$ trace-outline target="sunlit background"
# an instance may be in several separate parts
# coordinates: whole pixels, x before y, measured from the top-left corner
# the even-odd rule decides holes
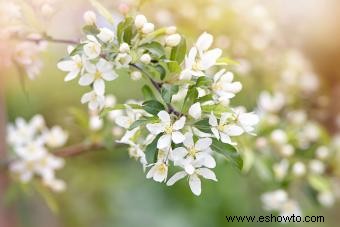
[[[264,89],[272,91],[281,86],[278,80],[283,77],[290,81],[291,68],[302,66],[305,73],[296,78],[302,89],[288,88],[311,118],[321,123],[331,133],[336,133],[340,128],[340,79],[340,2],[336,0],[218,0],[174,0],[170,1],[150,0],[133,1],[101,0],[100,2],[113,12],[117,22],[122,17],[121,12],[128,8],[140,11],[158,26],[176,25],[179,31],[187,36],[189,43],[193,43],[197,36],[206,30],[215,36],[215,45],[223,49],[225,55],[234,59],[241,64],[229,67],[244,86],[243,90],[233,102],[243,104],[250,109],[255,108],[259,93]],[[171,188],[146,179],[139,165],[128,157],[126,150],[122,148],[111,151],[100,151],[66,159],[66,167],[58,174],[67,181],[67,191],[54,195],[41,195],[34,189],[13,182],[6,194],[0,196],[1,200],[13,208],[17,222],[26,227],[61,226],[122,226],[126,227],[143,226],[181,227],[188,226],[202,227],[209,226],[263,226],[263,223],[228,223],[225,215],[268,215],[262,209],[259,197],[264,191],[263,185],[257,181],[254,172],[241,173],[227,164],[219,165],[216,170],[219,183],[204,182],[202,195],[197,197],[190,192],[185,181],[180,182]],[[64,74],[57,69],[56,64],[66,53],[66,46],[61,44],[48,44],[45,50],[41,51],[42,70],[33,81],[22,75],[10,58],[14,56],[15,44],[13,40],[0,39],[1,73],[1,89],[5,89],[6,107],[9,122],[20,116],[28,119],[38,112],[44,115],[49,125],[60,124],[72,134],[70,144],[80,140],[82,133],[72,122],[69,110],[76,107],[86,112],[86,107],[80,104],[79,100],[85,89],[79,88],[76,82],[64,83]],[[27,26],[37,26],[52,37],[76,39],[82,38],[83,13],[93,7],[85,0],[28,0],[29,4],[36,5],[36,12],[42,13],[42,2],[50,2],[52,7],[48,20],[38,16],[38,21],[27,21]],[[325,223],[298,224],[302,226],[336,226],[339,222],[340,207],[324,208],[306,199],[302,201],[305,214],[325,216]],[[140,97],[138,90],[143,84],[121,77],[108,89],[122,102],[127,99]],[[9,8],[0,8],[0,19]],[[2,0],[0,4],[5,5],[11,1]],[[267,223],[268,226],[281,225],[277,223]],[[104,20],[99,18],[99,23],[104,24]]]

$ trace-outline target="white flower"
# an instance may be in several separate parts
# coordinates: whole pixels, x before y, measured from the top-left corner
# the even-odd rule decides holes
[[[166,34],[169,35],[175,34],[177,30],[177,27],[175,26],[170,26],[166,28]]]
[[[147,179],[153,178],[156,182],[162,182],[166,181],[168,172],[168,165],[163,162],[159,162],[154,164],[149,171],[146,176]]]
[[[255,135],[252,133],[255,129],[254,126],[258,124],[259,120],[259,117],[254,113],[245,113],[240,109],[238,110],[234,110],[233,116],[235,117],[236,125],[237,125],[242,128],[245,133],[250,133],[248,134]]]
[[[283,130],[279,129],[277,129],[273,131],[270,136],[271,139],[275,144],[282,145],[288,142],[288,139],[286,134]]]
[[[335,198],[333,193],[329,191],[322,191],[324,192],[320,192],[317,196],[317,198],[320,204],[325,207],[331,207],[333,206],[335,202]]]
[[[154,31],[154,24],[150,23],[145,23],[142,28],[141,31],[145,34],[146,34],[150,33]]]
[[[172,152],[172,158],[175,164],[175,165],[179,165],[183,166],[187,173],[192,174],[195,169],[193,165],[193,161],[196,160],[202,164],[200,165],[210,168],[215,168],[216,164],[215,159],[211,156],[212,151],[210,147],[212,143],[212,138],[203,138],[199,139],[195,144],[194,142],[192,133],[185,133],[185,139],[183,143],[185,147],[181,147],[175,148]]]
[[[57,192],[61,192],[65,190],[66,189],[66,185],[64,181],[58,179],[52,178],[54,179],[45,180],[43,181],[44,185],[52,189],[53,191]]]
[[[129,53],[130,52],[130,48],[128,44],[126,43],[122,43],[119,48],[120,53]]]
[[[103,119],[99,118],[101,117],[97,115],[94,115],[90,117],[89,124],[89,128],[94,131],[98,131],[98,130],[102,129],[103,125]]]
[[[274,175],[276,179],[281,180],[283,180],[286,176],[288,171],[289,165],[289,161],[285,159],[282,159],[279,163],[275,163],[273,166]]]
[[[145,16],[143,15],[137,15],[135,18],[135,26],[139,29],[141,29],[144,25],[145,24],[147,23],[147,20]]]
[[[86,24],[89,25],[94,25],[96,22],[96,14],[92,11],[87,11],[83,14],[83,18]]]
[[[214,75],[214,81],[213,79],[212,89],[218,101],[225,101],[230,99],[234,97],[236,93],[238,93],[242,88],[242,84],[239,82],[232,82],[233,80],[233,74],[230,72],[226,72],[226,70],[222,69]]]
[[[199,196],[201,193],[201,183],[200,176],[204,177],[203,178],[215,181],[217,181],[215,174],[213,171],[207,168],[196,168],[193,173],[190,174],[184,171],[182,171],[178,172],[171,177],[167,182],[167,186],[170,186],[174,184],[179,180],[184,178],[184,177],[188,176],[189,185],[192,192],[197,196]]]
[[[326,168],[324,163],[319,160],[314,159],[309,162],[309,167],[312,173],[316,174],[320,174],[324,173],[325,169]]]
[[[139,71],[134,71],[130,74],[132,75],[130,76],[132,80],[136,81],[141,79],[142,77],[142,73]]]
[[[159,139],[157,143],[157,147],[158,149],[162,149],[169,148],[171,145],[171,141],[172,141],[176,144],[182,143],[183,142],[185,138],[183,134],[178,130],[180,130],[184,127],[186,119],[184,116],[182,117],[178,120],[173,123],[171,122],[171,118],[169,114],[165,111],[160,111],[158,114],[159,120],[160,118],[160,123],[151,124],[147,124],[146,126],[149,131],[154,135],[159,135],[157,134],[163,133],[163,134]]]
[[[296,162],[296,164],[295,162],[292,168],[292,171],[295,176],[303,176],[306,172],[306,167],[304,163],[300,162]]]
[[[193,75],[197,77],[206,75],[202,72],[209,69],[216,64],[217,60],[219,59],[222,54],[222,50],[217,48],[208,51],[208,50],[212,44],[213,40],[213,36],[207,33],[203,33],[198,39],[194,47],[191,48],[188,54],[185,59],[185,68],[180,75],[180,79],[190,80]]]
[[[47,153],[47,149],[44,146],[44,142],[43,138],[41,138],[39,139],[33,140],[24,145],[19,146],[15,148],[15,152],[18,156],[22,158],[22,159],[31,160],[37,159],[43,156]]]
[[[212,112],[209,118],[209,125],[212,126],[211,129],[215,137],[225,143],[233,144],[231,140],[230,136],[238,136],[242,134],[243,133],[243,129],[241,127],[234,124],[230,124],[229,121],[232,115],[229,113],[222,113],[219,123],[217,119],[213,113]]]
[[[301,216],[301,211],[299,206],[297,202],[291,199],[282,204],[282,206],[279,211],[280,211],[280,216],[293,216],[291,215]]]
[[[68,136],[67,132],[63,130],[60,126],[55,126],[48,130],[43,135],[46,142],[46,145],[52,148],[55,148],[63,146],[66,143]]]
[[[282,206],[288,199],[288,196],[285,190],[280,189],[274,191],[263,193],[265,194],[261,195],[261,200],[263,204],[263,208],[268,211],[279,210]]]
[[[116,58],[115,61],[116,68],[127,68],[129,67],[129,63],[132,61],[132,57],[129,54],[125,53],[119,53]]]
[[[101,41],[105,43],[108,42],[112,41],[114,37],[114,35],[113,31],[110,30],[110,29],[103,27],[105,28],[100,28],[100,32],[97,36]]]
[[[181,41],[181,37],[180,35],[176,33],[177,34],[174,34],[170,35],[165,38],[165,42],[166,46],[173,47],[177,46],[180,42]]]
[[[272,95],[268,92],[266,91],[262,91],[259,97],[259,104],[260,108],[266,112],[272,113],[276,113],[282,109],[285,104],[285,98],[283,94],[278,92],[277,92]]]
[[[190,116],[197,120],[198,119],[200,119],[202,114],[202,111],[201,106],[199,102],[194,103],[191,107],[190,107],[188,112]]]
[[[71,56],[70,59],[61,61],[57,65],[58,68],[63,71],[68,72],[68,73],[64,80],[66,82],[75,79],[83,69],[84,63],[84,59],[79,55],[73,55],[75,56]]]
[[[146,167],[147,163],[147,162],[144,151],[141,148],[139,144],[136,144],[132,142],[129,143],[130,146],[128,150],[129,154],[129,156],[136,159],[137,160],[139,159],[141,164],[142,164],[144,168]]]
[[[114,72],[112,64],[103,59],[100,59],[98,63],[94,65],[90,63],[86,64],[85,66],[87,73],[86,73],[80,78],[79,83],[79,84],[83,86],[87,86],[93,83],[94,91],[98,94],[104,95],[105,91],[105,80],[107,81],[111,81],[117,78],[117,74]]]
[[[328,147],[324,146],[321,146],[317,148],[316,153],[316,157],[321,160],[323,160],[327,158],[328,157],[329,157],[330,152]]]
[[[97,93],[98,92],[92,91],[87,93],[86,93],[82,96],[81,101],[82,104],[87,103],[88,103],[88,108],[93,111],[101,110],[104,107],[105,103],[105,96]]]
[[[151,61],[152,60],[150,55],[148,54],[144,54],[140,57],[140,61],[145,64],[149,64]]]
[[[97,58],[100,55],[101,51],[101,46],[97,39],[93,36],[92,35],[88,35],[87,38],[88,40],[84,43],[86,43],[83,48],[85,54],[90,60],[93,59]]]

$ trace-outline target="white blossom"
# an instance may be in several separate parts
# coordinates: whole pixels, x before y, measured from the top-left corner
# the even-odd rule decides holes
[[[93,111],[101,110],[104,107],[105,103],[105,96],[102,94],[98,94],[98,93],[94,91],[89,91],[91,92],[86,93],[82,96],[81,101],[82,104],[87,103],[88,103],[88,108]]]
[[[88,35],[87,38],[88,39],[84,42],[86,43],[83,47],[84,52],[88,59],[93,59],[98,58],[101,52],[101,45],[95,37],[91,35]]]
[[[176,144],[182,143],[183,142],[185,138],[183,134],[178,130],[180,130],[184,127],[186,119],[184,116],[174,122],[172,122],[170,115],[165,111],[160,111],[157,116],[159,117],[160,123],[151,124],[147,124],[146,126],[147,128],[152,134],[157,135],[161,133],[162,133],[162,135],[159,139],[157,143],[157,147],[158,149],[162,149],[169,148],[171,144],[171,140],[172,141]]]
[[[86,64],[85,66],[87,73],[80,77],[79,84],[83,86],[87,86],[93,83],[93,87],[95,92],[98,94],[104,94],[105,92],[105,81],[111,81],[117,78],[118,76],[113,69],[113,65],[105,60],[104,59],[100,59],[98,63],[94,65],[90,63]]]
[[[87,25],[94,25],[96,22],[96,14],[92,11],[86,11],[83,15],[84,20]]]
[[[170,35],[165,38],[165,42],[166,46],[173,47],[177,46],[180,42],[181,41],[181,37],[180,35],[176,33],[177,34],[174,34]]]
[[[114,37],[114,33],[110,29],[103,27],[105,28],[101,28],[98,30],[100,30],[99,34],[97,36],[102,42],[106,43],[112,41],[113,41]]]

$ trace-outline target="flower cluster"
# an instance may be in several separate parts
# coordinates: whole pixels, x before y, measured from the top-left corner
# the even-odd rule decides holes
[[[65,185],[64,181],[57,179],[55,175],[55,171],[63,167],[64,163],[63,159],[57,157],[47,150],[58,148],[65,144],[68,136],[66,132],[58,126],[55,126],[50,129],[46,127],[44,120],[41,115],[37,115],[28,122],[21,118],[17,118],[14,125],[9,125],[7,134],[8,136],[7,140],[11,150],[14,152],[14,161],[10,163],[9,169],[19,177],[20,181],[25,183],[31,181],[34,176],[39,176],[43,183],[45,185],[56,191],[61,191],[65,189]]]
[[[134,18],[128,16],[119,23],[115,31],[104,27],[98,28],[96,24],[96,14],[87,11],[84,16],[86,24],[84,31],[87,35],[85,40],[76,46],[68,48],[69,56],[58,63],[58,68],[66,72],[65,82],[79,77],[79,85],[91,87],[91,91],[83,95],[80,102],[88,104],[89,109],[103,115],[107,114],[119,126],[125,130],[124,134],[117,142],[126,144],[130,146],[129,151],[130,156],[140,161],[144,169],[150,168],[147,172],[146,178],[151,178],[158,182],[166,182],[170,186],[184,177],[188,177],[191,190],[196,195],[201,195],[201,177],[212,180],[217,181],[215,174],[212,170],[216,165],[215,157],[216,153],[221,153],[234,164],[242,169],[242,159],[234,146],[238,144],[231,138],[247,133],[252,133],[259,117],[252,113],[246,113],[243,108],[230,108],[230,101],[242,88],[241,82],[233,82],[233,73],[220,68],[228,63],[228,59],[221,58],[222,50],[218,48],[210,49],[213,44],[213,36],[205,32],[198,39],[186,55],[186,42],[184,37],[177,33],[174,26],[158,29],[142,15],[138,15]],[[138,80],[145,77],[146,83],[142,88],[144,102],[131,101],[109,108],[105,107],[106,83],[129,74],[132,80]],[[181,170],[168,179],[168,173],[176,169]]]
[[[310,119],[307,113],[301,109],[294,108],[294,103],[289,103],[289,94],[284,95],[284,91],[277,91],[272,94],[265,91],[260,94],[258,104],[259,113],[261,120],[257,132],[256,147],[258,151],[256,162],[269,163],[260,170],[268,173],[266,180],[270,180],[277,183],[280,187],[285,185],[286,190],[285,195],[300,185],[308,186],[308,190],[313,191],[314,198],[323,206],[328,207],[333,205],[337,196],[334,177],[336,173],[333,160],[336,160],[339,151],[339,147],[336,143],[336,138],[328,138],[323,128],[316,122]],[[281,188],[275,193],[266,193],[263,198],[282,195]],[[299,202],[295,201],[296,207]],[[264,205],[266,208],[266,201]]]

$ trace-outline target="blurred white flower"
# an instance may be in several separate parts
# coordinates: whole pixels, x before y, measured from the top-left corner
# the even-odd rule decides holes
[[[279,112],[283,107],[285,104],[285,98],[283,94],[278,92],[277,92],[272,95],[268,92],[266,91],[262,91],[259,97],[259,105],[260,107],[264,112],[275,113]]]
[[[101,28],[98,30],[100,30],[99,34],[97,36],[102,42],[106,43],[112,41],[113,41],[114,37],[114,32],[109,29],[104,27],[105,28]]]
[[[46,145],[52,148],[56,148],[65,145],[66,142],[68,138],[68,136],[67,132],[63,130],[60,126],[54,126],[49,130],[45,131],[43,136],[46,138],[44,138],[46,141]]]
[[[96,22],[96,14],[92,11],[87,11],[83,14],[83,18],[86,24],[89,25],[94,25]]]
[[[81,99],[81,103],[83,104],[88,103],[88,108],[93,111],[97,111],[103,109],[105,104],[105,96],[94,91],[90,91],[90,92],[84,94]]]

